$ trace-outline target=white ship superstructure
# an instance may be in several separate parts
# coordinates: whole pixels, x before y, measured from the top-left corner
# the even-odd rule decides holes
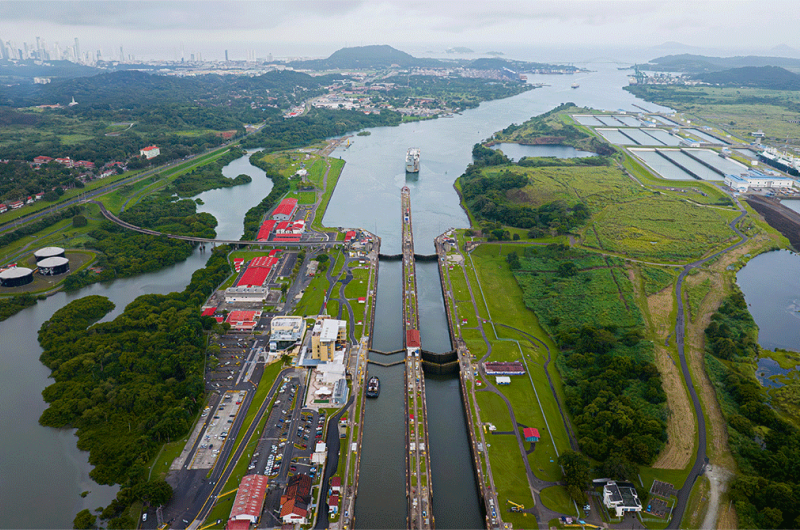
[[[800,172],[800,159],[771,147],[767,147],[759,153],[759,158],[764,162],[772,166],[784,171],[794,170]]]
[[[411,173],[418,173],[420,170],[420,148],[409,148],[407,152],[406,161],[406,172]]]

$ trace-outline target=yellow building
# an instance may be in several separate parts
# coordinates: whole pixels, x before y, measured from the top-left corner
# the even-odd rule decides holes
[[[334,353],[337,348],[337,342],[342,348],[346,341],[347,325],[346,321],[327,318],[321,318],[316,321],[312,331],[311,344],[311,358],[329,362],[334,361]]]

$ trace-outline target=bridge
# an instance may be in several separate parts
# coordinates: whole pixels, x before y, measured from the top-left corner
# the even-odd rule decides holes
[[[407,472],[408,528],[413,530],[433,528],[431,470],[428,449],[427,409],[426,404],[424,375],[422,365],[419,329],[419,318],[413,237],[410,204],[410,191],[408,187],[403,187],[401,193],[402,216],[403,304],[403,314],[405,330],[406,363],[405,408],[406,412]]]
[[[303,241],[291,242],[280,242],[257,240],[230,240],[198,237],[164,233],[134,225],[119,218],[107,209],[103,203],[93,200],[85,202],[90,202],[99,206],[102,215],[108,220],[126,229],[149,235],[204,244],[257,245],[264,245],[286,247],[304,247],[317,246],[332,247],[337,244],[336,237],[332,237],[325,233],[314,232],[312,238]]]

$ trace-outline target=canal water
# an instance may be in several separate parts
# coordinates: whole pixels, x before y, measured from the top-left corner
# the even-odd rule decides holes
[[[448,228],[469,226],[452,184],[471,161],[471,146],[512,123],[520,123],[565,102],[607,110],[671,112],[621,90],[627,83],[627,73],[616,69],[616,64],[587,64],[592,71],[576,76],[530,75],[529,82],[549,85],[503,100],[488,102],[452,118],[410,123],[397,127],[371,129],[371,136],[351,138],[350,147],[335,152],[347,162],[324,219],[326,226],[361,227],[377,233],[383,239],[383,253],[400,254],[400,188],[405,184],[411,188],[416,250],[422,254],[434,254],[433,238]],[[91,286],[71,295],[59,294],[0,323],[0,335],[5,339],[0,347],[0,361],[5,368],[0,374],[0,439],[5,455],[0,461],[0,510],[5,528],[67,528],[78,510],[109,504],[117,489],[98,486],[88,478],[87,454],[77,450],[72,431],[43,428],[36,423],[44,407],[40,393],[49,382],[48,371],[37,361],[41,353],[35,333],[41,324],[68,301],[90,294],[104,294],[117,304],[116,314],[139,294],[171,292],[185,288],[193,272],[205,263],[207,255],[196,252],[188,260],[167,269],[129,279]],[[405,525],[402,395],[402,366],[378,375],[388,383],[380,398],[367,404],[362,470],[357,511],[359,527],[399,528]],[[206,192],[200,196],[205,203],[199,210],[212,212],[219,220],[218,235],[234,240],[241,234],[243,214],[265,196],[270,186],[256,177],[252,183],[236,188]],[[382,263],[375,332],[376,348],[396,349],[402,346],[401,316],[387,312],[386,306],[400,307],[400,263]],[[434,463],[434,515],[439,525],[474,526],[467,523],[447,523],[443,511],[463,511],[463,504],[477,504],[473,480],[453,479]],[[471,470],[465,430],[452,430],[454,424],[431,422],[431,452],[445,451],[464,470]],[[429,416],[438,418],[443,411],[461,414],[456,383],[445,378],[442,397],[429,400]],[[425,322],[422,331],[423,348],[448,350],[445,328]],[[419,175],[404,174],[405,151],[413,145],[422,149],[422,166]],[[421,292],[439,293],[438,307],[443,307],[437,273],[419,284]],[[450,490],[458,502],[442,507],[439,496]],[[240,158],[241,169],[232,170],[230,176],[255,171]],[[427,319],[437,302],[425,303],[420,306]],[[396,479],[402,481],[402,489],[383,485]],[[580,81],[581,90],[570,90],[571,83]],[[428,392],[438,391],[435,377]],[[92,492],[83,499],[78,494],[87,490]],[[393,300],[382,295],[395,292]],[[398,273],[386,272],[397,265]],[[397,382],[396,395],[391,388]]]
[[[109,505],[119,488],[98,485],[88,476],[92,467],[88,462],[88,453],[77,449],[77,440],[72,429],[56,429],[41,427],[37,422],[46,405],[41,396],[42,389],[53,382],[49,377],[50,371],[38,361],[42,351],[37,338],[38,329],[57,310],[73,300],[89,295],[107,296],[117,307],[104,320],[114,319],[135,298],[144,294],[164,294],[182,289],[190,282],[192,273],[206,264],[209,253],[196,250],[187,260],[156,272],[89,286],[75,293],[58,293],[0,323],[0,336],[4,339],[0,345],[0,404],[0,445],[3,449],[3,456],[0,460],[0,526],[7,528],[71,528],[73,518],[78,511]],[[200,195],[205,204],[197,209],[211,213],[219,220],[218,237],[237,240],[243,232],[243,217],[247,210],[259,202],[272,188],[263,171],[250,165],[247,156],[232,162],[223,173],[230,178],[245,173],[253,177],[253,182],[235,187],[209,191]],[[91,492],[84,498],[79,495],[85,491]]]
[[[377,399],[365,399],[365,421],[363,426],[358,494],[355,507],[355,528],[405,528],[407,512],[405,497],[406,466],[404,458],[405,452],[404,365],[385,367],[369,363],[367,377],[375,375],[380,379],[381,392]],[[380,262],[373,343],[373,349],[386,352],[403,349],[402,295],[400,289],[402,278],[402,261],[384,261]],[[370,358],[383,364],[403,359],[404,353],[389,356],[371,353]]]

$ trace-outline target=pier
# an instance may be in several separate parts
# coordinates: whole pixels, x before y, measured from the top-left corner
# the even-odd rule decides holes
[[[432,493],[430,463],[428,456],[428,433],[424,375],[422,367],[418,304],[412,224],[410,206],[410,189],[403,186],[401,196],[403,283],[403,314],[405,333],[406,363],[405,407],[406,413],[406,452],[407,474],[406,489],[408,504],[408,512],[407,525],[409,529],[429,529],[434,527],[432,512]]]

